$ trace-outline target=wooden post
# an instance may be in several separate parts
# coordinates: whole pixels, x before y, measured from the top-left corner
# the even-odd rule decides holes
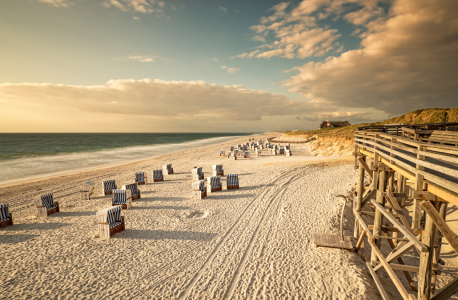
[[[398,173],[397,184],[397,192],[400,193],[405,193],[406,179],[404,176]],[[403,209],[405,203],[404,202],[405,198],[401,198],[401,201],[398,201],[398,202]]]
[[[361,162],[358,162],[359,167],[358,172],[357,192],[356,205],[356,209],[359,213],[362,207],[362,198],[364,191],[364,179],[365,169],[362,164]],[[358,239],[360,232],[359,228],[360,228],[358,220],[355,217],[354,237],[356,239]]]
[[[387,172],[382,170],[379,174],[379,182],[376,195],[376,200],[382,207],[386,203],[384,197],[382,193],[385,192]],[[376,210],[374,219],[373,236],[380,236],[382,233],[383,214],[378,210]],[[371,263],[374,267],[377,264],[378,258],[375,251],[372,248],[371,259]],[[381,242],[381,238],[376,238],[375,243],[377,247],[380,247]]]
[[[434,248],[433,264],[433,268],[437,269],[440,256],[442,241],[443,234],[439,231],[441,230],[436,230],[436,236]],[[438,209],[440,215],[443,220],[445,221],[448,202],[438,201],[437,202],[436,209]],[[437,275],[435,272],[431,280],[431,294],[434,294],[436,287],[436,283]]]
[[[420,199],[414,199],[413,216],[412,223],[412,227],[414,231],[420,229],[421,227],[421,209],[420,205],[422,200]],[[423,191],[423,184],[422,180],[424,179],[424,176],[420,174],[417,171],[415,178],[415,190],[418,191]],[[420,151],[425,151],[426,147],[419,144],[418,149]],[[418,154],[417,155],[417,159],[420,160],[425,160],[425,156]],[[416,169],[420,170],[424,170],[424,167],[418,164],[416,164]]]
[[[431,281],[433,270],[432,270],[434,250],[436,227],[431,217],[427,213],[422,239],[422,243],[428,247],[428,251],[422,252],[420,254],[420,262],[418,278],[418,300],[429,300],[431,297]]]

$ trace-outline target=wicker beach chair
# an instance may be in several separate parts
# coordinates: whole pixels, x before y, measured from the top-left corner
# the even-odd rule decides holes
[[[167,165],[163,165],[163,173],[164,175],[168,175],[173,174],[173,171],[172,164],[165,164]]]
[[[213,176],[224,176],[224,172],[222,163],[217,165],[213,165],[212,167],[213,171]]]
[[[191,170],[193,178],[193,182],[198,181],[204,179],[204,173],[202,171],[202,167],[195,167]]]
[[[232,145],[230,148],[230,151],[234,151],[234,147]]]
[[[94,193],[96,184],[94,182],[88,181],[83,183],[80,192],[81,200],[90,200],[90,196]]]
[[[147,182],[147,177],[145,173],[146,172],[136,172],[135,175],[135,182],[139,185],[145,185]]]
[[[13,217],[11,212],[9,212],[9,205],[7,204],[4,204],[0,205],[0,228],[9,226],[13,225]]]
[[[192,185],[192,199],[195,200],[200,200],[204,198],[207,194],[207,192],[206,194],[207,189],[205,186],[205,180],[198,180],[200,181],[193,182]]]
[[[220,152],[220,156],[224,156],[225,155],[225,151],[222,149]]]
[[[120,190],[113,190],[112,199],[112,206],[116,206],[120,205],[124,209],[128,209],[132,207],[132,198],[131,191],[122,189]]]
[[[227,189],[239,189],[239,183],[238,174],[231,174],[227,175]]]
[[[125,190],[130,190],[131,192],[132,200],[140,199],[141,198],[140,191],[138,188],[138,184],[137,183],[133,183],[131,184],[127,184],[122,186],[122,189]]]
[[[124,218],[121,214],[122,206],[118,206],[110,207],[97,212],[96,214],[98,226],[99,237],[109,239],[113,235],[118,232],[125,230],[125,222]]]
[[[222,190],[221,181],[221,176],[215,176],[211,177],[207,177],[207,194]]]
[[[244,158],[250,158],[250,152],[249,151],[245,151],[244,154]],[[256,150],[258,150],[257,148]]]
[[[162,170],[158,169],[160,170],[153,170],[153,182],[157,182],[162,181],[164,180]]]
[[[54,202],[53,197],[53,193],[43,195],[39,196],[37,200],[36,201],[37,213],[37,217],[40,218],[45,218],[49,215],[54,213],[59,212],[59,204],[58,202]]]
[[[112,190],[115,189],[117,189],[117,186],[114,179],[112,180],[110,180],[102,181],[102,189],[103,195],[105,195],[112,194]]]
[[[279,154],[284,154],[284,148],[285,147],[281,146],[279,148]]]

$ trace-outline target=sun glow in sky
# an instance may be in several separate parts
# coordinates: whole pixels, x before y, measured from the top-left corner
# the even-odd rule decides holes
[[[284,2],[269,0],[257,1],[183,0],[15,0],[0,2],[0,132],[246,132],[303,129],[316,129],[321,119],[347,120],[353,123],[376,121],[421,108],[436,107],[457,107],[458,100],[458,0],[308,0]]]

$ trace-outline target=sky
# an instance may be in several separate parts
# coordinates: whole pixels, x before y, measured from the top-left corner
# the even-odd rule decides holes
[[[0,5],[0,132],[256,132],[316,129],[322,120],[347,121],[353,124],[379,121],[423,108],[458,107],[458,0],[299,0],[287,2],[268,0],[187,0],[1,0]]]

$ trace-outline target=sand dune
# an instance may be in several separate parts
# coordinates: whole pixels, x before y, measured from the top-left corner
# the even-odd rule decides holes
[[[98,299],[380,299],[361,257],[351,252],[335,249],[313,248],[311,240],[314,233],[338,233],[338,221],[341,205],[334,195],[348,192],[356,180],[351,160],[332,157],[312,156],[307,145],[300,144],[292,145],[293,157],[266,155],[249,159],[230,160],[218,156],[219,150],[247,140],[244,138],[233,142],[191,150],[126,164],[16,184],[0,186],[0,202],[11,204],[16,217],[17,225],[0,230],[1,288],[0,298],[11,299],[59,299],[63,298]],[[133,202],[133,208],[122,212],[126,220],[126,230],[107,240],[97,238],[96,211],[111,205],[111,196],[97,196],[88,201],[81,201],[77,192],[81,183],[90,179],[98,184],[96,192],[100,193],[101,181],[105,179],[116,179],[118,186],[133,181],[135,171],[147,171],[150,176],[153,169],[161,168],[164,163],[172,163],[175,174],[165,176],[165,181],[140,186],[142,198]],[[210,174],[211,166],[217,163],[224,164],[225,174],[239,173],[241,189],[237,190],[225,190],[213,194],[200,201],[190,199],[191,167],[202,166],[206,176]],[[54,192],[61,205],[61,212],[50,216],[44,220],[36,220],[32,199],[46,192]],[[351,219],[346,225],[351,229]]]

